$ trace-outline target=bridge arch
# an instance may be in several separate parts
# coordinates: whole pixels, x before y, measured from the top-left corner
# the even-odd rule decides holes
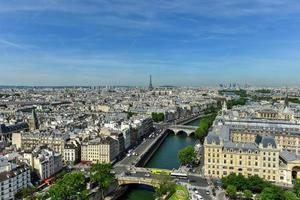
[[[175,131],[171,129],[166,129],[165,133],[166,131],[168,134],[172,134],[176,135]]]
[[[181,135],[188,136],[188,133],[187,132],[183,130],[179,130],[176,134],[177,135]]]
[[[195,137],[193,136],[195,136],[195,132],[191,132],[189,136]]]

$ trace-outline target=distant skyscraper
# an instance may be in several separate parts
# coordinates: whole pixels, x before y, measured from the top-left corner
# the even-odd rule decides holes
[[[153,90],[152,80],[152,76],[150,75],[149,89],[149,90]]]
[[[285,98],[284,105],[285,108],[289,107],[289,99],[288,94],[288,90],[286,87],[286,94]]]

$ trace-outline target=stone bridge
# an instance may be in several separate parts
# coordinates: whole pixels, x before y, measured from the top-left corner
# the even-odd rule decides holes
[[[195,132],[198,127],[196,126],[180,125],[171,125],[167,130],[173,131],[175,135],[183,133],[183,134],[187,134],[189,136],[195,133]]]
[[[149,185],[147,186],[155,187],[156,183],[155,185],[155,180],[153,178],[149,177],[135,177],[123,176],[118,178],[118,182],[119,186],[125,185],[136,184]]]

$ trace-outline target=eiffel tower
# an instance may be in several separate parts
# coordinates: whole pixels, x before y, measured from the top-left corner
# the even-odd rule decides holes
[[[152,76],[150,75],[149,89],[150,91],[153,90],[152,80]]]

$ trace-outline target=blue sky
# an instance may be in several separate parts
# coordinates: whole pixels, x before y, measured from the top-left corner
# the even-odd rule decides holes
[[[81,0],[0,0],[0,85],[148,85],[149,74],[152,74],[154,85],[184,85],[191,86],[214,85],[223,82],[235,82],[269,86],[276,85],[300,85],[300,1],[296,0],[151,0]]]

